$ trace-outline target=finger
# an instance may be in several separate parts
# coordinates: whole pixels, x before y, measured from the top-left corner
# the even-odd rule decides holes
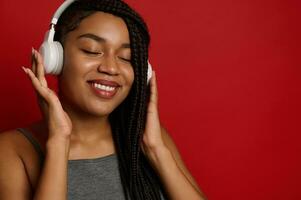
[[[35,61],[35,69],[36,71],[34,72],[35,76],[39,79],[41,85],[45,87],[47,87],[47,82],[45,78],[43,77],[42,79],[40,75],[39,77],[39,70],[38,66],[39,62],[38,59],[36,51],[37,52],[34,48],[32,48],[34,61]],[[38,93],[40,92],[37,92],[37,96],[39,104],[42,106],[44,106],[45,100],[43,100],[43,97]]]
[[[35,75],[36,73],[36,63],[34,53],[34,49],[32,46],[31,58],[32,70]]]
[[[157,83],[155,71],[153,71],[152,76],[150,83],[150,103],[154,103],[156,106],[158,101],[158,96]]]
[[[38,51],[35,50],[34,53],[36,60],[37,67],[37,71],[36,75],[39,80],[40,80],[41,84],[45,87],[47,87],[47,81],[45,77],[44,67],[43,63],[43,59],[41,55]]]
[[[51,103],[51,93],[49,88],[43,86],[39,80],[30,69],[22,67],[26,74],[28,75],[32,82],[32,84],[40,96],[41,96],[49,103]]]

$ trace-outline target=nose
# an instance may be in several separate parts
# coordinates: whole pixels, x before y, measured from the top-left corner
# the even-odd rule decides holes
[[[112,56],[104,56],[97,68],[98,72],[103,73],[110,75],[117,75],[119,72],[118,66],[114,57]]]

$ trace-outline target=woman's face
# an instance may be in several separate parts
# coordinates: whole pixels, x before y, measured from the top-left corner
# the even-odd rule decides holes
[[[134,80],[134,72],[130,61],[131,57],[130,41],[127,27],[124,21],[120,18],[110,14],[102,12],[97,12],[82,20],[77,29],[67,34],[64,43],[64,65],[62,73],[59,78],[60,90],[60,94],[63,102],[75,109],[98,116],[105,116],[111,113],[127,96]]]

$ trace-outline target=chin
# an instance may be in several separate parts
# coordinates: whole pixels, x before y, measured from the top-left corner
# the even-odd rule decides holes
[[[93,115],[99,117],[103,117],[108,116],[112,113],[115,108],[116,107],[114,107],[110,105],[105,105],[105,104],[103,105],[89,106],[86,111],[87,112],[91,115]]]

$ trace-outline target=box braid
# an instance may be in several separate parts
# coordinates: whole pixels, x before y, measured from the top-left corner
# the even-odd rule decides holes
[[[120,0],[77,0],[67,8],[59,19],[56,29],[55,40],[59,41],[63,44],[67,33],[77,28],[81,20],[97,11],[102,11],[122,18],[126,24],[129,32],[131,49],[131,63],[133,67],[135,76],[133,84],[128,96],[109,116],[109,120],[112,128],[113,138],[118,159],[119,169],[123,189],[126,199],[137,200],[161,200],[160,191],[165,199],[169,199],[158,175],[146,157],[141,151],[141,143],[146,121],[147,105],[149,100],[150,88],[147,84],[147,69],[148,49],[150,41],[147,25],[138,13],[131,8],[124,2]]]

